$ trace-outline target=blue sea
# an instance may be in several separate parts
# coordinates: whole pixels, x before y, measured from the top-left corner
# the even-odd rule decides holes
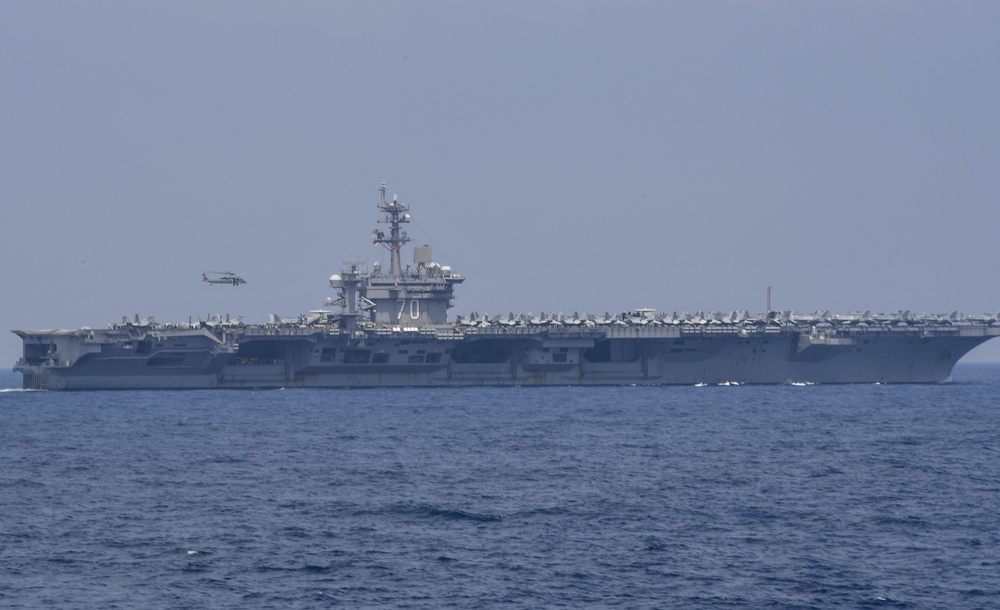
[[[936,385],[402,389],[49,393],[17,390],[19,375],[0,375],[0,482],[0,607],[9,608],[838,608],[1000,608],[1000,365],[958,365],[952,383]]]

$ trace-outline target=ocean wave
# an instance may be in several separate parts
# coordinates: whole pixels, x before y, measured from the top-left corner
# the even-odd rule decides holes
[[[459,509],[441,507],[424,504],[407,504],[392,505],[386,512],[409,516],[459,521],[493,522],[504,520],[505,515],[472,512]]]

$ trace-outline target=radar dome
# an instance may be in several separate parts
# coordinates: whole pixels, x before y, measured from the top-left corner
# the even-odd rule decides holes
[[[329,281],[331,287],[335,288],[339,288],[343,286],[341,275],[335,274],[330,276]]]

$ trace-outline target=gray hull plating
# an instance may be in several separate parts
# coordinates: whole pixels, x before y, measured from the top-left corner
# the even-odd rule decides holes
[[[506,329],[489,332],[378,332],[343,335],[320,331],[264,335],[228,333],[225,342],[184,334],[182,343],[166,332],[151,334],[136,330],[133,339],[119,338],[70,361],[56,357],[41,363],[19,362],[25,387],[56,390],[127,389],[433,386],[505,386],[660,384],[667,385],[821,383],[933,383],[948,379],[957,360],[969,350],[1000,333],[996,325],[934,328],[862,330],[831,336],[794,328],[754,331],[736,330],[729,332],[639,328],[616,332]],[[85,337],[65,333],[45,345],[61,347],[45,354],[61,355],[85,347]],[[136,347],[146,343],[171,346],[136,354]]]

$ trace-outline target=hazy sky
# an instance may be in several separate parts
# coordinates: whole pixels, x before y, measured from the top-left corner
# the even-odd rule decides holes
[[[103,326],[135,313],[171,322],[222,312],[262,323],[269,312],[292,316],[321,306],[331,292],[326,279],[354,257],[386,261],[385,252],[371,245],[381,181],[413,207],[412,243],[431,243],[437,260],[466,276],[451,313],[599,312],[651,307],[667,311],[764,309],[769,284],[775,309],[991,313],[1000,309],[996,238],[1000,227],[1000,2],[790,1],[258,2],[60,2],[0,0],[0,208],[2,212],[0,321],[5,329]],[[235,270],[250,282],[239,288],[202,283],[205,270]],[[0,336],[0,363],[11,367],[20,353],[20,339],[5,331]],[[970,355],[1000,361],[1000,341]]]

